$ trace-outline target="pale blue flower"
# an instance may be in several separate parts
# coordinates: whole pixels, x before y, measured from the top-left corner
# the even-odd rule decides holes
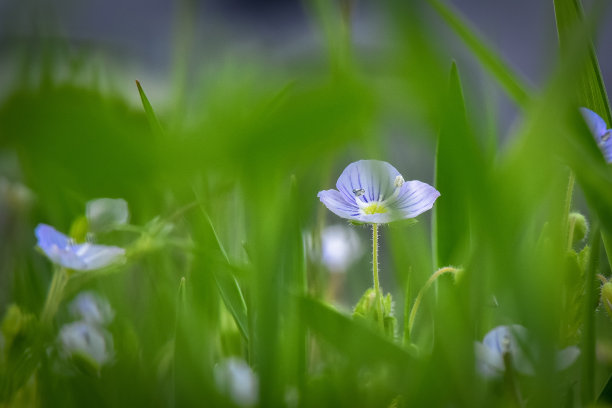
[[[581,106],[580,111],[584,119],[608,163],[612,163],[612,129],[607,128],[605,121],[596,113],[586,108],[582,107]]]
[[[100,232],[111,231],[117,226],[125,224],[128,222],[129,216],[128,206],[126,201],[122,199],[99,198],[86,203],[86,215],[90,231],[95,233]]]
[[[88,362],[97,370],[101,366],[107,363],[112,359],[113,353],[113,345],[112,336],[106,331],[95,325],[83,321],[79,321],[62,326],[59,335],[59,340],[61,352],[65,357],[73,359],[79,358]]]
[[[363,223],[386,223],[408,218],[413,218],[430,209],[440,194],[435,188],[427,184],[416,180],[406,181],[396,169],[387,162],[374,160],[362,160],[350,164],[343,172],[336,183],[337,190],[325,190],[318,193],[318,197],[328,209],[340,217]]]
[[[247,363],[241,359],[232,357],[224,360],[217,365],[214,370],[214,376],[216,385],[219,391],[229,397],[237,405],[243,407],[250,407],[256,405],[258,401],[258,397],[259,383],[258,378]]]
[[[55,263],[67,268],[75,270],[84,271],[98,269],[105,267],[122,260],[125,254],[125,249],[113,246],[97,245],[89,243],[76,244],[68,237],[47,224],[39,224],[35,230],[35,234],[38,240],[38,245],[44,252],[49,259]]]
[[[502,376],[505,370],[504,355],[509,354],[512,364],[513,369],[522,374],[529,375],[534,375],[534,369],[533,360],[536,356],[529,339],[529,334],[526,328],[520,325],[499,326],[493,329],[486,334],[482,343],[475,341],[475,353],[477,368],[481,375],[488,378],[498,378]],[[575,362],[580,353],[579,349],[574,346],[570,346],[556,353],[556,369],[561,370],[566,369]]]
[[[88,323],[100,326],[106,325],[112,321],[114,317],[114,313],[108,301],[92,292],[87,291],[85,292],[81,292],[70,304],[69,309],[72,315],[76,318],[84,321]]]
[[[326,267],[333,273],[344,273],[361,255],[362,246],[358,235],[354,230],[343,225],[333,225],[324,228],[321,234],[321,260]]]

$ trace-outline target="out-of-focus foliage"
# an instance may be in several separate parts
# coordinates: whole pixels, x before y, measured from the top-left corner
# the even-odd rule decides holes
[[[74,57],[43,37],[34,48],[10,44],[25,57],[21,78],[0,100],[0,366],[0,406],[367,406],[581,406],[611,397],[604,391],[612,370],[609,267],[602,249],[612,231],[612,172],[579,113],[580,105],[596,111],[610,123],[609,104],[591,40],[598,26],[599,5],[584,17],[578,0],[556,0],[549,11],[557,17],[562,54],[544,83],[531,87],[448,3],[436,0],[390,2],[380,7],[388,28],[371,56],[351,40],[351,2],[312,1],[304,5],[328,48],[317,50],[311,64],[282,66],[266,55],[205,62],[181,73],[189,60],[177,51],[173,108],[152,97],[146,81],[135,83],[132,92],[142,105],[132,106],[116,93],[57,74]],[[373,325],[370,254],[356,255],[345,274],[330,273],[318,257],[323,227],[340,221],[317,200],[317,192],[331,187],[342,167],[361,158],[391,161],[406,180],[419,179],[434,185],[441,193],[432,215],[419,215],[418,222],[381,225],[380,276],[386,293],[384,334]],[[470,67],[458,65],[452,57],[466,50],[444,36],[456,36],[502,91],[515,102],[520,114],[505,143],[493,151],[479,123],[492,119],[477,110],[463,79]],[[34,229],[39,222],[51,225],[78,241],[125,247],[125,262],[94,271],[74,271],[53,265],[36,245]],[[517,324],[529,330],[530,375],[513,370],[510,356],[499,379],[479,376],[475,346],[495,326]],[[76,316],[70,305],[84,293],[94,293],[114,311],[104,324]],[[124,199],[129,207],[129,221],[122,201],[104,201],[110,225],[93,225],[87,203],[99,198]],[[556,362],[559,350],[579,346],[578,363],[562,368]],[[350,225],[365,242],[371,232],[363,226]],[[583,195],[586,203],[577,215],[572,197]],[[450,266],[453,272],[428,281],[435,271]]]

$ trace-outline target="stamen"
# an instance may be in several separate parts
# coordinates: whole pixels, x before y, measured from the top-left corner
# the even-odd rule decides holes
[[[377,202],[373,202],[366,207],[362,208],[363,213],[368,215],[380,213],[385,213],[387,212],[387,208],[381,203]]]
[[[402,175],[397,175],[394,182],[395,187],[397,188],[401,187],[404,183],[405,181]]]

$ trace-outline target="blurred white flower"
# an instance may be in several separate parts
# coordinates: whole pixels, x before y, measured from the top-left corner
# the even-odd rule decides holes
[[[499,326],[493,329],[486,334],[482,343],[475,341],[475,353],[477,368],[481,375],[487,378],[498,378],[502,376],[505,370],[504,355],[508,354],[511,360],[512,366],[517,372],[527,375],[534,375],[534,368],[532,359],[535,354],[534,350],[529,349],[530,345],[529,340],[529,334],[526,328],[520,325],[510,325],[508,326]],[[574,363],[580,353],[579,349],[574,346],[570,346],[556,353],[556,370],[562,370],[567,368]]]
[[[119,225],[126,224],[129,218],[129,212],[127,202],[122,199],[99,198],[86,203],[86,215],[88,222],[90,231],[96,233],[110,231]]]
[[[92,292],[87,291],[85,292],[81,292],[70,304],[69,309],[72,316],[91,324],[102,326],[111,322],[114,317],[114,313],[108,301]]]
[[[321,256],[320,261],[333,273],[344,273],[356,261],[361,257],[362,251],[362,245],[358,235],[353,229],[342,225],[333,225],[325,228],[321,233]]]
[[[68,358],[83,360],[91,364],[96,371],[103,365],[107,363],[111,360],[113,352],[113,344],[111,334],[95,325],[82,321],[76,322],[64,325],[61,329],[59,335],[60,348],[63,355]]]
[[[221,393],[229,396],[236,405],[244,407],[249,407],[257,404],[259,383],[256,375],[245,361],[238,358],[232,357],[224,360],[215,366],[214,372],[215,382],[218,389]]]

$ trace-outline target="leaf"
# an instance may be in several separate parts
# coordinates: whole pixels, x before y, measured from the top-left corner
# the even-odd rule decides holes
[[[338,350],[354,361],[365,365],[376,363],[385,363],[402,371],[407,371],[415,361],[414,356],[406,350],[375,332],[364,324],[360,324],[317,300],[307,297],[299,298],[302,319],[311,330]]]
[[[429,0],[429,2],[450,27],[462,40],[480,62],[498,81],[512,99],[520,106],[525,107],[529,100],[530,88],[526,83],[492,47],[488,45],[474,29],[465,20],[458,11],[453,9],[450,5],[438,0]]]
[[[225,250],[221,242],[209,216],[205,209],[201,206],[202,213],[208,225],[212,236],[223,256],[227,268],[213,268],[213,276],[222,299],[225,305],[232,315],[236,322],[244,338],[248,341],[249,339],[247,307],[243,294],[236,278],[230,271],[232,266]]]
[[[145,112],[151,129],[156,137],[161,137],[164,133],[159,121],[139,81],[135,80]]]
[[[609,125],[612,121],[612,116],[608,99],[597,57],[592,44],[589,40],[588,46],[588,55],[584,62],[584,65],[576,79],[579,83],[577,87],[578,94],[577,96],[579,104],[596,112],[603,117],[608,119],[606,121]],[[575,36],[576,30],[580,29],[580,25],[584,19],[582,7],[579,0],[554,0],[555,15],[560,47],[562,53],[567,53]]]
[[[436,268],[448,265],[460,265],[466,261],[462,258],[469,246],[469,197],[477,193],[476,189],[479,182],[483,161],[478,144],[468,126],[461,82],[456,66],[454,62],[451,67],[449,89],[442,118],[443,118],[437,144],[435,171],[435,186],[441,194],[434,208],[432,228],[434,248],[434,261]]]

